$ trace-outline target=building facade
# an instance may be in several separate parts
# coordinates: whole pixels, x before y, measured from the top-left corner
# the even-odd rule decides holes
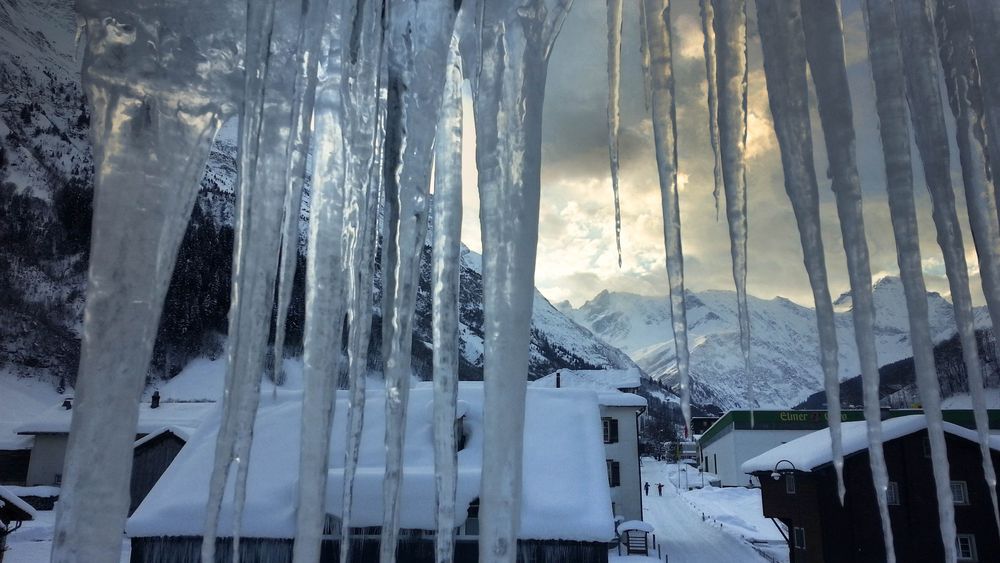
[[[826,410],[754,410],[731,410],[716,421],[698,438],[699,460],[704,470],[718,475],[722,486],[758,486],[757,480],[740,469],[743,463],[771,449],[828,426]],[[975,423],[971,410],[948,410],[943,413],[946,421],[968,428],[975,428]],[[911,409],[883,409],[883,418],[893,418],[918,414],[923,411]],[[843,422],[859,421],[864,420],[863,412],[859,410],[843,410],[841,418]],[[990,410],[989,415],[991,432],[1000,431],[1000,410]]]
[[[744,468],[753,472],[761,483],[764,516],[780,520],[788,529],[790,563],[820,563],[826,561],[881,562],[886,560],[881,524],[869,463],[865,422],[844,424],[846,499],[843,505],[839,502],[836,476],[830,457],[828,432],[818,432],[784,445],[747,462]],[[897,561],[944,561],[944,550],[940,535],[936,495],[924,416],[908,416],[888,420],[883,424],[885,456],[889,479],[888,500]],[[957,535],[958,561],[1000,561],[1000,538],[995,522],[991,497],[984,476],[975,432],[956,425],[946,424],[946,438]],[[1000,465],[1000,440],[994,439],[992,455],[994,466]]]

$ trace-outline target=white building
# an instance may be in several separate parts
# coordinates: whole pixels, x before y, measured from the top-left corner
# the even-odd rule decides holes
[[[634,393],[640,386],[640,372],[636,369],[621,370],[563,370],[550,374],[531,383],[535,387],[589,389],[597,392],[601,418],[608,476],[612,494],[612,507],[615,515],[628,520],[642,520],[642,497],[638,442],[639,416],[646,410],[647,401]]]
[[[820,429],[827,428],[827,412],[823,410],[754,410],[731,410],[716,421],[698,439],[701,466],[704,470],[718,475],[722,486],[739,486],[756,485],[755,479],[743,472],[742,467],[743,463],[778,446]],[[971,410],[948,410],[943,412],[945,420],[966,427],[975,427]],[[922,413],[921,410],[908,409],[886,410],[882,411],[884,417],[896,417]],[[865,420],[861,410],[843,410],[841,419],[845,422]],[[990,411],[990,429],[1000,428],[1000,411]]]

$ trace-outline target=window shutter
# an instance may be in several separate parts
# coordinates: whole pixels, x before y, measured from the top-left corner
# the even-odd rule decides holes
[[[619,440],[619,420],[612,418],[610,421],[610,432],[609,443],[617,443]]]
[[[620,463],[616,461],[611,461],[611,486],[616,487],[621,485],[620,474]]]

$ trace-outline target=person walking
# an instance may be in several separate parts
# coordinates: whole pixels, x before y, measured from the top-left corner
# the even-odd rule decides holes
[[[664,486],[662,483],[657,483],[658,494],[662,497],[662,494]]]
[[[649,482],[645,482],[644,487],[645,495],[648,496],[649,492],[650,486]]]

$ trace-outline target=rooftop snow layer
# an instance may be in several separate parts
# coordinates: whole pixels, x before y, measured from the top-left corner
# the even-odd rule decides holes
[[[526,398],[521,527],[521,539],[560,539],[582,541],[608,541],[615,536],[597,399],[594,392],[529,388]],[[294,537],[300,439],[301,392],[279,391],[277,399],[264,394],[256,422],[248,476],[248,492],[243,517],[242,536],[247,537],[289,538]],[[191,438],[127,523],[127,534],[133,537],[201,535],[205,516],[205,505],[221,414],[214,412]],[[430,412],[422,407],[432,400],[430,384],[419,384],[411,390],[407,415],[400,523],[401,528],[433,530],[435,526],[435,476]],[[354,527],[382,525],[382,488],[385,458],[384,434],[385,402],[383,390],[368,391],[359,465],[354,485]],[[465,404],[465,448],[458,454],[457,524],[463,524],[468,505],[479,496],[483,441],[483,388],[480,382],[461,382],[458,396]],[[341,516],[347,396],[339,391],[330,454],[326,506],[329,514]],[[219,530],[224,537],[233,528],[233,480],[231,475],[223,505]]]
[[[214,403],[161,402],[158,408],[153,409],[149,403],[140,404],[136,434],[148,434],[160,431],[166,427],[175,427],[190,429],[196,428],[208,415],[209,411],[214,411],[218,406]],[[38,434],[69,433],[74,409],[65,409],[60,404],[51,407],[45,411],[36,419],[20,426],[16,430],[18,434]]]
[[[778,462],[785,460],[791,462],[798,471],[811,471],[832,461],[832,449],[829,429],[822,429],[783,444],[759,455],[742,464],[742,471],[747,474],[760,471],[772,471]],[[926,429],[927,425],[925,415],[911,415],[887,419],[882,422],[883,441],[887,442]],[[843,454],[847,456],[868,448],[867,427],[864,421],[842,423]],[[978,439],[976,431],[946,422],[942,426],[946,433],[977,443]],[[990,437],[990,444],[993,449],[1000,450],[1000,437]],[[783,464],[782,469],[788,469]]]
[[[556,387],[556,374],[560,374],[561,387],[591,389],[597,391],[606,391],[637,388],[641,386],[641,376],[637,367],[627,369],[579,370],[562,369],[534,381],[530,384],[537,387]]]
[[[37,513],[35,509],[7,488],[1,485],[0,486],[0,508],[1,508],[8,503],[19,509],[28,515],[30,520],[37,518]]]

